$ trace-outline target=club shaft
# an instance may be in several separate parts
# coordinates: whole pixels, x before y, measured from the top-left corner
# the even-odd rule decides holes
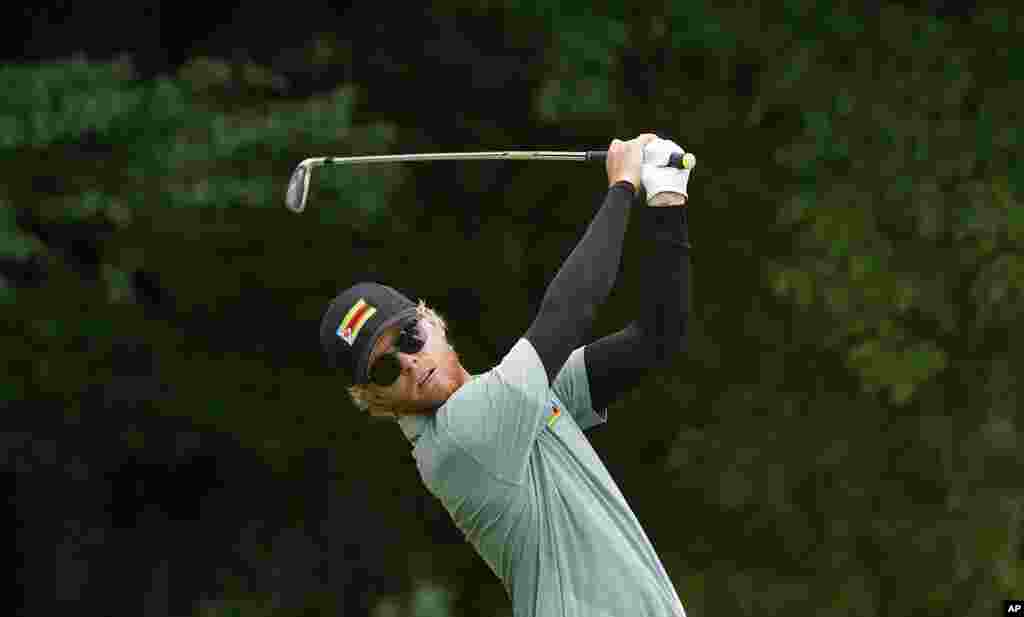
[[[579,161],[606,161],[607,151],[598,151],[504,151],[441,153],[431,153],[337,157],[318,157],[305,159],[295,168],[289,181],[285,202],[286,207],[298,213],[304,210],[309,191],[310,179],[313,168],[325,165],[340,165],[426,161],[505,160],[556,160]],[[687,170],[692,169],[696,161],[692,153],[672,152],[667,159],[653,164]]]
[[[355,156],[345,157],[319,157],[306,159],[299,165],[309,168],[325,165],[338,165],[430,161],[499,160],[513,160],[526,161],[530,160],[605,161],[607,157],[607,151],[599,150],[597,151],[504,151],[408,154]],[[695,159],[692,154],[672,153],[667,162],[667,166],[682,169],[692,169],[695,163]]]
[[[492,151],[484,152],[435,153],[382,155],[339,157],[320,157],[307,159],[301,163],[310,166],[385,163],[425,161],[464,160],[556,160],[577,161],[602,160],[607,156],[605,151],[586,151],[578,152],[556,151]]]

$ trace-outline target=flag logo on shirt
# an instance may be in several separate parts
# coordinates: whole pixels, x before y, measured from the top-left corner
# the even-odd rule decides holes
[[[552,412],[548,420],[548,426],[552,427],[555,423],[561,416],[561,411],[559,407],[553,401],[552,408]]]
[[[376,313],[377,309],[369,304],[361,297],[351,308],[341,321],[336,332],[338,336],[351,346],[354,345],[356,339],[361,329],[372,316]]]

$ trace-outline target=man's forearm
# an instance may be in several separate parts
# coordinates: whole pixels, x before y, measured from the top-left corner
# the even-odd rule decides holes
[[[646,338],[656,342],[657,355],[664,358],[685,348],[689,310],[689,261],[688,220],[687,207],[648,208],[642,208],[642,222],[645,234],[650,230],[653,246],[647,258],[638,323]]]
[[[634,196],[632,187],[626,182],[618,182],[610,188],[601,207],[579,242],[562,266],[546,290],[541,309],[566,311],[575,306],[574,315],[585,315],[592,321],[595,312],[605,301],[613,288],[619,270],[628,215]]]

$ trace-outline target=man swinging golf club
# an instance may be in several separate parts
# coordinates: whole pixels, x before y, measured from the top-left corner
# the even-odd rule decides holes
[[[391,287],[364,281],[345,290],[330,303],[320,325],[320,339],[331,366],[340,369],[356,406],[372,414],[393,416],[410,442],[423,485],[442,503],[459,529],[503,583],[518,617],[686,617],[671,581],[644,530],[583,432],[607,421],[607,407],[684,351],[687,319],[689,250],[685,204],[690,170],[644,163],[683,150],[674,142],[645,133],[629,141],[612,140],[607,152],[606,167],[609,188],[599,211],[548,287],[534,322],[495,366],[477,375],[468,372],[447,340],[444,320],[421,301],[418,305]],[[634,321],[620,331],[590,343],[585,342],[597,311],[614,288],[629,211],[641,186],[647,194],[647,206],[638,208],[641,224],[650,229],[654,269],[650,269]]]

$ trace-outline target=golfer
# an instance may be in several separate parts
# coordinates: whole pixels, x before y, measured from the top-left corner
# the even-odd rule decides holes
[[[597,215],[549,285],[533,322],[496,366],[476,375],[468,372],[447,340],[445,320],[421,301],[418,305],[391,287],[366,281],[350,287],[330,302],[320,327],[320,339],[330,364],[345,377],[355,406],[370,414],[393,416],[410,442],[423,485],[444,505],[457,527],[503,583],[518,617],[685,617],[683,606],[654,548],[622,494],[582,431],[607,422],[607,407],[656,371],[665,368],[684,348],[687,317],[689,249],[685,208],[689,171],[643,164],[652,154],[683,151],[676,143],[647,133],[629,141],[612,140],[605,162],[609,188]],[[613,288],[619,266],[629,211],[642,188],[648,201],[637,200],[641,224],[649,226],[655,271],[649,271],[633,322],[618,332],[586,344],[596,313]]]

